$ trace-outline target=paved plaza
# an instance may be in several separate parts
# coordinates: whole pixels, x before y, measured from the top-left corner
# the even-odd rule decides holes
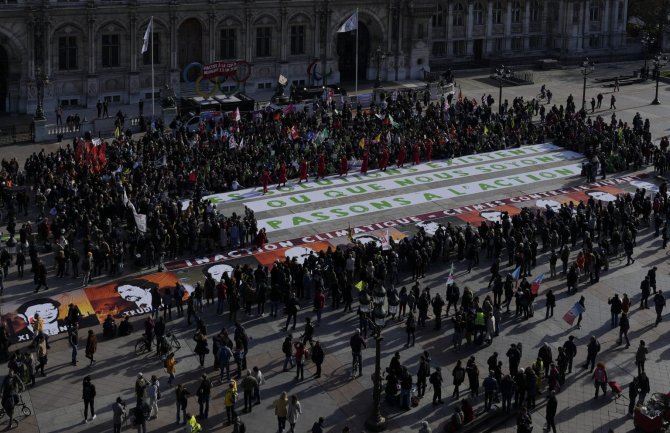
[[[607,195],[634,191],[639,182],[662,183],[650,169],[609,175],[607,181],[586,185],[580,173],[581,156],[547,144],[475,159],[456,158],[448,167],[440,161],[382,175],[375,170],[365,178],[354,178],[347,184],[337,184],[337,180],[298,186],[262,198],[250,190],[248,198],[220,203],[222,212],[244,212],[244,205],[254,209],[260,225],[268,229],[270,246],[263,251],[247,251],[196,258],[182,257],[168,264],[168,272],[154,278],[174,278],[190,284],[204,280],[204,272],[216,259],[225,264],[269,264],[296,248],[291,254],[303,254],[346,243],[346,230],[350,225],[359,237],[366,235],[373,240],[389,235],[397,240],[415,233],[419,224],[429,229],[431,223],[476,224],[502,210],[514,213],[541,200],[566,201],[586,200],[593,190]],[[665,291],[670,281],[666,253],[652,229],[644,228],[638,234],[634,265],[627,266],[624,255],[613,259],[597,285],[580,284],[578,295],[567,295],[564,276],[549,278],[548,254],[541,254],[532,275],[547,274],[534,307],[537,314],[526,322],[504,315],[500,335],[488,346],[465,346],[458,352],[451,347],[452,327],[449,321],[440,331],[434,331],[432,313],[426,327],[417,329],[416,346],[405,348],[405,323],[389,322],[383,332],[381,368],[386,367],[397,350],[403,363],[415,375],[422,351],[430,351],[431,365],[443,368],[445,405],[433,406],[431,389],[415,408],[407,411],[381,404],[391,432],[417,432],[421,421],[427,420],[435,432],[440,432],[455,409],[451,372],[456,362],[475,355],[483,380],[487,358],[496,350],[508,369],[505,353],[511,343],[523,343],[522,368],[532,363],[542,343],[549,343],[555,353],[571,334],[577,338],[578,352],[574,368],[558,396],[557,429],[564,433],[619,432],[633,431],[633,421],[626,415],[628,402],[624,397],[615,401],[609,396],[594,401],[591,375],[580,367],[586,358],[586,342],[595,334],[603,347],[598,359],[607,365],[609,376],[626,387],[636,373],[634,358],[639,339],[644,339],[650,351],[646,369],[653,392],[670,392],[670,347],[668,315],[655,329],[653,310],[639,310],[640,283],[649,267],[658,265],[657,286]],[[282,349],[284,319],[241,315],[251,340],[247,366],[258,366],[267,380],[261,388],[262,403],[241,417],[250,433],[274,433],[277,429],[272,403],[282,391],[298,395],[303,409],[295,430],[306,433],[319,416],[325,417],[325,432],[341,432],[345,424],[354,432],[365,432],[364,422],[372,409],[372,373],[374,369],[374,338],[370,338],[363,355],[364,375],[356,380],[350,379],[351,357],[349,338],[359,323],[355,312],[344,314],[328,307],[315,336],[326,349],[322,377],[314,378],[314,364],[307,363],[304,380],[296,382],[294,372],[282,372]],[[111,405],[118,395],[133,404],[135,375],[157,375],[161,380],[163,398],[159,401],[159,417],[148,423],[148,432],[183,431],[175,422],[174,389],[169,389],[162,363],[154,354],[136,357],[134,347],[142,328],[141,316],[132,335],[105,341],[100,325],[93,328],[99,336],[96,366],[88,367],[83,352],[85,330],[80,333],[79,365],[72,366],[65,334],[53,338],[45,377],[37,377],[37,384],[22,395],[34,414],[20,420],[17,432],[112,432]],[[650,120],[654,140],[668,133],[670,90],[662,84],[658,98],[667,105],[652,106],[653,82],[623,86],[617,96],[616,116],[630,123],[637,112]],[[555,104],[563,104],[570,92],[580,106],[582,77],[578,69],[535,72],[535,85],[503,88],[503,99],[535,97],[543,83],[553,92]],[[177,353],[177,382],[186,384],[193,395],[201,373],[219,377],[212,367],[213,355],[207,355],[206,368],[200,369],[194,350],[193,331],[182,318],[168,321],[183,345]],[[626,292],[633,301],[629,349],[617,344],[618,330],[610,330],[608,297]],[[481,265],[468,274],[466,262],[455,262],[455,278],[461,289],[467,285],[482,297],[491,292],[487,288],[490,262],[483,251]],[[57,280],[50,271],[48,295],[65,300],[83,296],[90,298],[105,290],[105,280],[96,281],[85,293],[76,279]],[[15,269],[11,269],[0,309],[5,315],[17,305],[34,298],[32,278],[17,280]],[[465,97],[480,99],[483,93],[498,97],[498,87],[480,71],[456,73],[457,83]],[[209,419],[202,422],[204,431],[231,432],[233,427],[225,427],[224,388],[215,381]],[[601,92],[608,102],[611,89],[597,86],[593,79],[631,74],[637,63],[600,65],[589,79],[587,100]],[[97,420],[83,424],[82,379],[89,374],[97,388],[96,406]],[[450,263],[434,264],[420,284],[444,295]],[[210,338],[223,327],[234,332],[227,315],[217,317],[214,305],[205,306],[204,318]],[[584,295],[586,308],[581,329],[569,325],[561,317]],[[3,157],[15,156],[22,161],[33,151],[56,149],[56,144],[0,148]],[[545,320],[544,293],[551,288],[558,295],[554,317]],[[299,313],[295,336],[301,336],[305,317],[314,316],[308,301]],[[544,423],[544,410],[542,405],[532,414],[536,433]],[[514,418],[496,430],[516,431]],[[614,111],[602,109],[594,113],[609,119]],[[197,399],[190,397],[188,409],[197,413]],[[409,276],[404,274],[400,286],[413,284]],[[2,364],[0,375],[7,374],[7,364]],[[512,267],[504,266],[503,275],[513,271]],[[482,396],[475,403],[478,408],[484,404]],[[242,401],[237,402],[238,413],[242,413]],[[0,429],[8,421],[0,417]],[[572,249],[571,261],[579,250]],[[12,349],[26,345],[18,342]]]

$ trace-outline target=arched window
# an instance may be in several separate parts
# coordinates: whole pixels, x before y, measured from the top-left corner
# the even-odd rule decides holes
[[[453,12],[453,26],[458,27],[463,26],[464,24],[464,18],[465,12],[463,4],[459,2],[454,5]]]
[[[539,22],[542,16],[542,6],[538,0],[533,0],[530,11],[530,21],[533,22]]]
[[[502,2],[500,1],[496,1],[493,5],[493,24],[502,24],[503,9]]]
[[[437,8],[437,12],[432,18],[432,27],[436,28],[439,27],[444,27],[445,22],[444,17],[444,11],[441,5],[438,4]]]
[[[602,5],[601,1],[597,0],[595,0],[590,3],[590,8],[589,13],[590,21],[600,21],[601,19]]]
[[[517,0],[515,0],[512,4],[512,23],[520,23],[521,21],[521,2]]]
[[[478,3],[475,3],[473,11],[474,11],[474,24],[477,25],[483,25],[484,23],[484,10],[482,5],[480,2],[476,2]]]

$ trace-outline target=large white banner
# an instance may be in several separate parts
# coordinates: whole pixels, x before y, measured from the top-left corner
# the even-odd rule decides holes
[[[563,161],[581,159],[584,155],[570,151],[562,151],[553,153],[508,160],[499,162],[482,164],[454,169],[449,168],[428,173],[376,181],[363,182],[353,185],[291,194],[286,196],[250,202],[245,205],[256,213],[293,207],[310,203],[316,203],[334,199],[351,197],[360,195],[406,188],[414,188],[418,185],[440,182],[446,180],[470,177],[482,174],[489,174]]]
[[[233,202],[244,202],[262,197],[286,195],[293,192],[311,190],[333,186],[356,184],[363,182],[369,182],[379,178],[403,177],[412,174],[416,174],[482,162],[492,162],[508,158],[525,157],[563,149],[550,143],[545,143],[510,149],[459,157],[447,160],[438,160],[413,166],[408,165],[403,168],[392,168],[392,162],[386,171],[372,170],[365,176],[358,173],[351,173],[346,177],[332,176],[318,181],[298,184],[290,182],[279,190],[271,189],[264,195],[261,187],[245,188],[237,191],[220,193],[204,196],[203,199],[212,201],[216,205],[220,205]],[[181,201],[184,210],[190,206],[190,200],[186,199]]]
[[[556,168],[552,168],[520,174],[488,179],[462,184],[392,196],[322,209],[302,212],[258,221],[258,227],[270,232],[284,229],[309,225],[326,221],[332,221],[359,215],[400,208],[446,199],[524,185],[547,180],[554,180],[579,175],[581,171],[581,164],[574,164]]]

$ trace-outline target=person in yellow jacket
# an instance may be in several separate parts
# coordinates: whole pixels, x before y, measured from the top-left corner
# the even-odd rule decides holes
[[[168,386],[171,387],[175,378],[176,370],[176,366],[177,362],[173,351],[167,357],[165,361],[165,369],[169,376],[168,382]]]
[[[237,389],[237,384],[235,380],[230,380],[228,389],[225,394],[224,399],[224,405],[226,409],[227,425],[231,425],[233,420],[237,415],[234,408],[238,396]]]
[[[279,398],[274,402],[274,406],[275,414],[278,420],[278,428],[279,432],[283,432],[285,428],[286,421],[288,412],[288,397],[287,392],[282,392]]]
[[[186,417],[188,421],[187,420],[186,427],[186,432],[189,433],[198,433],[202,431],[202,427],[201,426],[197,421],[195,415],[189,414],[187,414]]]

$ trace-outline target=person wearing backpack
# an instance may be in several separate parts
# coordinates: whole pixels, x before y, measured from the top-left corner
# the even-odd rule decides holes
[[[238,395],[237,390],[237,386],[235,381],[231,379],[228,389],[225,394],[224,399],[224,405],[226,409],[227,425],[231,425],[233,418],[237,415],[234,407],[237,400]]]
[[[435,370],[430,376],[429,381],[433,388],[434,393],[433,396],[433,402],[432,400],[433,405],[443,404],[442,397],[442,385],[443,379],[441,373],[441,369],[438,365]]]

